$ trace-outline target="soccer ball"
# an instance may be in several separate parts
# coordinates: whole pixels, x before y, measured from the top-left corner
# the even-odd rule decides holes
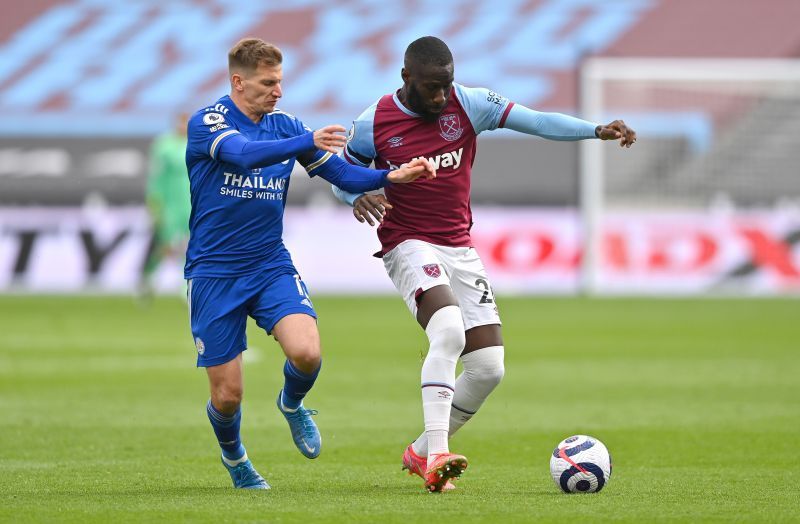
[[[566,493],[586,493],[599,492],[609,480],[612,470],[611,457],[605,445],[597,439],[586,435],[574,435],[560,442],[553,452],[550,461],[550,471],[555,484]]]

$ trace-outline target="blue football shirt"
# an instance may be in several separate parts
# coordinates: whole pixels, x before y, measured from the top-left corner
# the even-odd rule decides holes
[[[282,239],[283,218],[290,176],[296,157],[264,167],[248,169],[220,160],[219,155],[221,144],[237,133],[252,141],[288,139],[308,133],[310,129],[294,116],[278,110],[265,115],[259,123],[254,123],[237,108],[229,96],[223,96],[215,105],[204,108],[194,114],[189,120],[186,159],[190,181],[191,195],[190,235],[184,271],[185,278],[204,277],[230,277],[293,264]],[[325,156],[325,152],[312,148],[299,159],[309,170]]]

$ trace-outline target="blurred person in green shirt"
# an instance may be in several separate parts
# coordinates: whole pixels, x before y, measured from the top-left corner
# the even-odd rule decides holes
[[[167,258],[177,257],[182,267],[189,235],[189,218],[191,210],[190,187],[185,158],[187,141],[187,130],[188,114],[182,113],[176,115],[173,129],[155,138],[150,149],[150,160],[145,199],[153,230],[153,234],[143,268],[139,294],[143,297],[151,296],[154,288],[153,277],[161,262]]]

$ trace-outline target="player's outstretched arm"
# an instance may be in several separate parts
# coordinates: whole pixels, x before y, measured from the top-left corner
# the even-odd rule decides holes
[[[509,112],[503,127],[531,135],[535,135],[552,140],[584,140],[588,138],[598,138],[602,140],[619,140],[622,147],[631,147],[636,140],[636,132],[625,124],[622,120],[615,120],[609,124],[603,125],[560,113],[547,113],[533,110],[519,104],[515,104]]]
[[[387,181],[394,183],[406,183],[411,182],[421,177],[428,179],[432,179],[436,177],[436,170],[427,158],[416,158],[396,169],[391,171],[387,175]]]
[[[616,120],[606,125],[598,125],[595,131],[596,136],[602,140],[620,140],[620,146],[629,148],[637,141],[636,132],[625,124],[623,120]]]
[[[297,156],[305,151],[313,151],[315,146],[313,134],[310,132],[287,139],[255,141],[251,141],[236,131],[225,138],[219,147],[218,159],[247,169],[270,166]]]
[[[620,146],[629,147],[636,141],[636,133],[621,120],[617,120],[605,125],[601,125],[560,113],[539,112],[515,103],[509,112],[503,127],[528,134],[540,136],[551,140],[568,141],[587,139],[593,137],[605,140],[620,140]]]
[[[219,159],[249,169],[260,167],[266,167],[299,155],[314,148],[323,150],[335,154],[344,146],[346,139],[342,134],[345,130],[344,126],[336,125],[328,125],[318,130],[287,139],[275,140],[251,141],[237,132],[222,142],[219,148]]]
[[[331,153],[325,153],[315,150],[315,152],[300,155],[297,159],[306,169],[309,175],[318,176],[349,193],[364,193],[383,187],[390,182],[388,177],[389,171],[385,169],[370,169],[366,167],[356,166],[349,164],[337,156]]]
[[[598,126],[596,122],[591,122],[561,113],[536,111],[519,104],[513,104],[502,127],[523,133],[539,136],[550,140],[565,141],[573,141],[596,138],[598,137],[596,133]]]
[[[311,176],[319,176],[348,193],[363,193],[384,187],[388,183],[405,183],[410,182],[422,176],[432,178],[436,175],[433,167],[427,159],[416,160],[398,169],[392,171],[384,170],[376,170],[347,163],[339,157],[330,153],[317,151],[314,155],[305,154],[297,158]]]

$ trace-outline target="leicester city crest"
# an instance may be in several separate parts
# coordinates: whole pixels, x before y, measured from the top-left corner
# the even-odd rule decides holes
[[[439,116],[439,124],[441,132],[441,136],[448,141],[454,141],[460,138],[463,132],[458,114],[451,113]]]

